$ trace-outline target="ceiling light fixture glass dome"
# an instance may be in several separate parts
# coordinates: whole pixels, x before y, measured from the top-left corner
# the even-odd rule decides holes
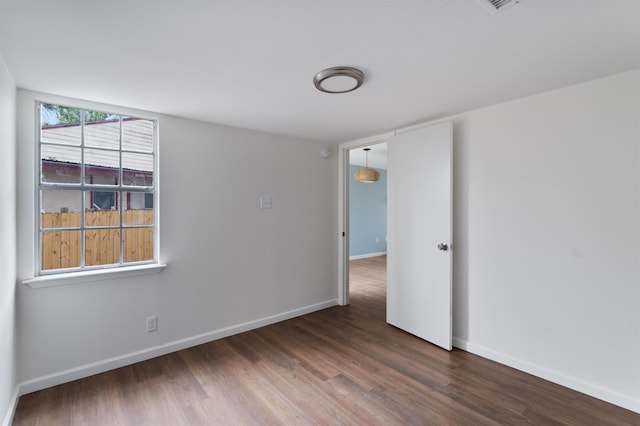
[[[342,66],[338,67],[333,67],[322,70],[315,75],[313,80],[316,88],[322,92],[336,94],[350,92],[360,87],[364,81],[364,74],[361,70],[351,67]]]

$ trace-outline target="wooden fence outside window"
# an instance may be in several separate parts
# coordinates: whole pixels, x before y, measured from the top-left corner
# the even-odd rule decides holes
[[[123,263],[153,260],[154,228],[122,228],[123,236],[120,236],[120,228],[104,229],[91,229],[91,227],[119,226],[119,211],[86,211],[85,216],[85,266],[119,264],[120,248],[122,242]],[[47,270],[67,268],[76,268],[80,266],[81,250],[81,230],[68,230],[62,231],[53,229],[41,232],[41,270]],[[42,213],[41,218],[42,228],[59,228],[80,227],[81,218],[80,213]],[[153,225],[153,210],[128,210],[123,212],[123,224],[128,226],[147,225]]]

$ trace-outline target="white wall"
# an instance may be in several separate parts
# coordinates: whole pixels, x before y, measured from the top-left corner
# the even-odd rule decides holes
[[[640,412],[640,70],[454,116],[454,335],[457,346]],[[336,159],[322,160],[318,152],[320,144],[163,116],[160,123],[162,260],[171,266],[158,275],[43,289],[18,288],[18,310],[20,367],[17,379],[43,385],[47,376],[83,365],[185,339],[280,313],[333,301],[336,296]],[[32,271],[33,147],[33,93],[20,91],[19,95],[18,172],[19,278],[27,278]],[[144,333],[144,317],[159,314],[159,332]],[[257,208],[259,195],[272,195],[275,208],[263,212]]]
[[[18,291],[19,380],[25,381],[22,391],[29,391],[99,370],[171,350],[336,303],[337,247],[337,163],[335,155],[325,161],[318,152],[324,144],[159,115],[161,261],[169,264],[168,268],[157,275],[37,289],[21,285]],[[27,278],[33,274],[33,252],[34,98],[68,104],[76,101],[24,91],[18,91],[18,173],[19,205],[18,278]],[[158,332],[145,333],[145,317],[158,314]],[[260,195],[272,196],[273,209],[259,210]],[[109,110],[113,108],[88,103],[89,107]],[[145,112],[129,111],[133,115],[154,116]]]
[[[471,112],[454,117],[454,334],[458,346],[640,412],[640,69],[610,77]]]
[[[16,152],[16,86],[1,56],[0,58],[0,183],[0,249],[0,421],[7,422],[11,416],[13,409],[12,397],[16,383],[15,322],[16,249],[16,168],[15,164]]]

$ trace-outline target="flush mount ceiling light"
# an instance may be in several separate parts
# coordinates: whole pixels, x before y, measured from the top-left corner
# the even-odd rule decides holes
[[[364,80],[364,74],[361,70],[352,67],[340,66],[325,69],[317,73],[313,79],[315,87],[322,92],[337,94],[350,92],[360,87]]]
[[[480,4],[486,8],[492,15],[503,10],[507,6],[517,4],[521,1],[519,0],[477,0]]]
[[[357,182],[366,183],[374,183],[378,181],[380,177],[379,171],[372,169],[368,168],[368,151],[372,150],[369,148],[364,148],[365,153],[366,157],[366,164],[365,169],[361,169],[357,170],[354,174],[354,178]]]

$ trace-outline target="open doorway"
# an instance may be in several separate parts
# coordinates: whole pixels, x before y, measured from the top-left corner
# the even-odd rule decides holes
[[[338,304],[343,305],[349,304],[349,272],[350,220],[349,191],[356,185],[351,183],[349,158],[355,149],[387,141],[388,162],[387,169],[387,233],[389,237],[386,292],[386,322],[448,350],[452,348],[452,191],[452,167],[453,129],[451,121],[443,121],[382,135],[374,139],[356,141],[340,145],[338,154],[340,167],[338,175],[339,190],[338,205],[338,218],[343,237],[338,247]]]
[[[386,266],[387,244],[386,240],[387,188],[387,169],[386,142],[365,146],[349,150],[348,191],[348,209],[349,225],[348,254],[349,263],[348,284],[350,303],[369,308],[373,317],[385,321],[386,289]],[[357,181],[355,174],[364,169],[376,170],[378,179],[372,182],[367,179]],[[374,172],[359,172],[360,176],[374,174]]]

